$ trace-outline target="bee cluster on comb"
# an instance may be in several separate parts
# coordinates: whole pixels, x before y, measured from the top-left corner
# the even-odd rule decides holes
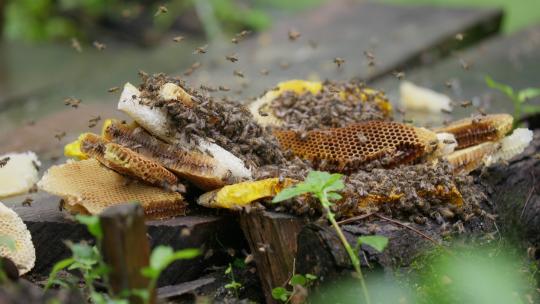
[[[207,192],[196,200],[202,206],[213,208],[239,209],[255,207],[272,208],[303,215],[319,215],[322,209],[312,197],[304,196],[289,200],[279,205],[267,204],[271,198],[284,188],[304,179],[309,171],[316,169],[345,173],[345,189],[333,208],[338,218],[347,218],[357,215],[377,211],[419,223],[469,220],[472,215],[490,211],[471,178],[465,174],[482,165],[520,153],[528,143],[525,131],[513,137],[503,137],[511,130],[512,118],[504,114],[460,121],[445,127],[431,130],[402,123],[391,121],[391,105],[382,93],[355,83],[313,82],[294,80],[282,83],[248,106],[226,99],[215,99],[206,92],[188,88],[182,80],[161,74],[151,76],[142,74],[142,84],[138,88],[126,83],[117,107],[133,119],[132,123],[106,119],[101,135],[85,133],[75,142],[66,147],[66,154],[85,160],[51,168],[40,183],[42,189],[63,197],[71,211],[96,213],[112,203],[137,200],[141,202],[148,215],[168,217],[183,214],[187,205],[180,193],[196,188]],[[113,194],[99,194],[95,187],[83,188],[86,183],[98,185]],[[93,177],[89,171],[98,172]]]

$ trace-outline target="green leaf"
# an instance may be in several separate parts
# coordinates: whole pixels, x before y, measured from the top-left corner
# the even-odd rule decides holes
[[[282,201],[287,200],[300,195],[305,194],[309,192],[311,192],[305,189],[303,189],[297,185],[285,189],[280,192],[273,198],[272,203],[277,203]]]
[[[522,108],[523,112],[527,114],[533,114],[540,113],[540,105],[523,105]]]
[[[540,96],[540,88],[527,88],[523,90],[521,90],[518,94],[518,98],[520,102],[525,102],[538,96]]]
[[[371,236],[362,236],[358,238],[357,242],[358,246],[359,246],[363,244],[367,245],[373,248],[379,252],[381,252],[385,249],[388,244],[388,238],[383,236],[373,235]]]
[[[0,246],[3,246],[9,249],[10,251],[15,252],[16,250],[16,243],[14,239],[10,236],[6,235],[0,235]]]
[[[343,197],[340,194],[336,193],[331,192],[333,193],[327,193],[327,198],[330,200],[339,200]]]
[[[176,260],[186,259],[190,259],[195,257],[199,255],[200,251],[197,249],[185,249],[174,252],[172,248],[168,246],[157,246],[152,252],[150,258],[150,266],[146,267],[141,270],[142,274],[148,277],[153,278],[157,278],[163,270]]]
[[[277,287],[273,289],[272,290],[272,297],[276,300],[283,301],[281,302],[286,302],[288,299],[291,293],[284,288],[282,287]]]
[[[95,246],[89,246],[88,244],[80,243],[68,243],[68,245],[71,250],[73,254],[73,258],[74,258],[76,262],[88,267],[89,269],[93,265],[97,264],[99,260],[99,253]]]
[[[305,275],[306,279],[310,280],[308,281],[313,281],[317,279],[318,277],[312,274],[309,274],[309,273]]]
[[[230,274],[232,271],[232,264],[229,264],[225,271],[225,274]]]
[[[101,228],[100,223],[99,217],[96,216],[78,215],[77,214],[76,218],[78,222],[87,226],[87,228],[91,235],[93,235],[96,239],[101,240],[103,236],[103,233]]]
[[[237,289],[243,286],[242,285],[242,284],[238,282],[234,281],[225,285],[224,286],[225,288],[230,289]]]
[[[510,86],[500,83],[497,82],[490,77],[486,75],[485,80],[487,85],[491,88],[496,89],[508,96],[510,98],[515,100],[515,96],[514,91]]]
[[[307,282],[307,281],[306,277],[300,274],[296,274],[290,279],[289,284],[292,286],[298,285],[305,286]]]
[[[67,258],[57,262],[53,267],[49,275],[49,277],[46,285],[45,288],[46,289],[50,288],[53,284],[58,283],[56,280],[56,277],[59,271],[68,267],[74,263],[76,261],[72,258]]]

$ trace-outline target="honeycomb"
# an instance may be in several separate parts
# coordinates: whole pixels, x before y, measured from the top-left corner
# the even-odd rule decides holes
[[[493,153],[497,150],[497,144],[493,142],[486,142],[481,144],[480,144],[456,151],[448,155],[446,159],[453,167],[455,173],[468,173],[480,167],[484,162],[485,158]]]
[[[290,187],[298,181],[286,178],[280,181],[280,178],[270,178],[256,181],[248,181],[226,186],[220,189],[205,193],[198,198],[198,204],[206,207],[215,208],[220,208],[233,209],[249,205],[254,202],[265,198],[269,198],[274,196],[285,188]]]
[[[182,177],[190,181],[198,187],[204,190],[212,190],[221,187],[225,185],[226,172],[220,172],[219,166],[217,162],[213,157],[197,152],[186,151],[172,145],[166,143],[152,136],[140,127],[136,127],[118,122],[113,122],[104,127],[103,136],[105,139],[123,146],[135,151],[161,164],[168,169]]]
[[[171,192],[136,181],[127,179],[123,176],[103,166],[96,159],[89,159],[51,167],[45,174],[38,184],[40,189],[63,198],[69,210],[76,210],[82,213],[98,214],[108,207],[126,202],[139,202],[143,208],[146,216],[153,219],[171,217],[184,214],[186,206],[182,196],[176,192]]]
[[[134,151],[115,143],[108,142],[103,138],[94,134],[89,133],[81,139],[81,151],[96,159],[109,168],[123,174],[138,178],[149,183],[160,186],[172,186],[177,184],[178,180],[176,176],[158,163]]]
[[[32,236],[24,223],[17,213],[0,202],[0,236],[5,237],[9,237],[15,243],[14,250],[4,245],[0,245],[0,257],[5,257],[11,260],[16,266],[20,275],[22,275],[28,272],[34,267],[36,258],[35,249],[32,240]]]
[[[494,114],[478,118],[468,118],[456,121],[447,126],[435,129],[434,131],[438,133],[443,132],[450,133],[454,135],[458,145],[455,149],[460,149],[476,145],[488,141],[497,141],[503,138],[512,128],[513,119],[511,115],[505,114]]]
[[[303,134],[298,132],[276,130],[274,134],[284,150],[289,150],[294,154],[302,158],[312,161],[317,168],[324,170],[347,172],[356,170],[373,161],[380,161],[383,167],[392,167],[398,165],[411,163],[435,149],[437,141],[436,134],[424,128],[417,128],[396,122],[376,121],[370,121],[362,123],[354,124],[347,127],[310,131]]]

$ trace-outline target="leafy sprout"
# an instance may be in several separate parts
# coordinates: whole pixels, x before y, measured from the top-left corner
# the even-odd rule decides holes
[[[540,106],[528,104],[528,101],[537,97],[540,96],[540,88],[527,88],[516,92],[513,88],[508,85],[498,82],[494,80],[490,77],[486,76],[485,80],[487,85],[491,88],[498,90],[504,94],[512,101],[514,110],[513,116],[514,118],[514,128],[519,126],[518,120],[521,119],[522,113],[527,114],[533,114],[540,113]]]
[[[327,172],[315,171],[310,171],[304,182],[299,183],[282,191],[275,196],[272,202],[277,203],[301,195],[310,194],[317,197],[323,208],[328,219],[334,228],[344,247],[347,252],[353,266],[360,281],[360,282],[366,304],[371,304],[371,300],[369,294],[361,269],[360,262],[357,254],[353,249],[345,237],[341,229],[335,220],[335,216],[331,209],[332,201],[342,199],[341,195],[336,192],[344,189],[343,175],[335,173],[331,174]],[[363,237],[357,241],[371,246],[382,251],[387,244],[388,240],[385,237],[380,236],[376,237]],[[281,294],[279,299],[283,298]],[[386,243],[382,240],[386,239]]]

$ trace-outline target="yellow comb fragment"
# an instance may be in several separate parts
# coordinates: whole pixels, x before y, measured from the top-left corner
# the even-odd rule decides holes
[[[284,189],[296,183],[297,181],[287,178],[280,181],[279,178],[271,178],[257,181],[248,181],[226,186],[220,189],[205,193],[198,198],[198,204],[206,207],[232,209],[249,205],[258,200],[272,197]]]

